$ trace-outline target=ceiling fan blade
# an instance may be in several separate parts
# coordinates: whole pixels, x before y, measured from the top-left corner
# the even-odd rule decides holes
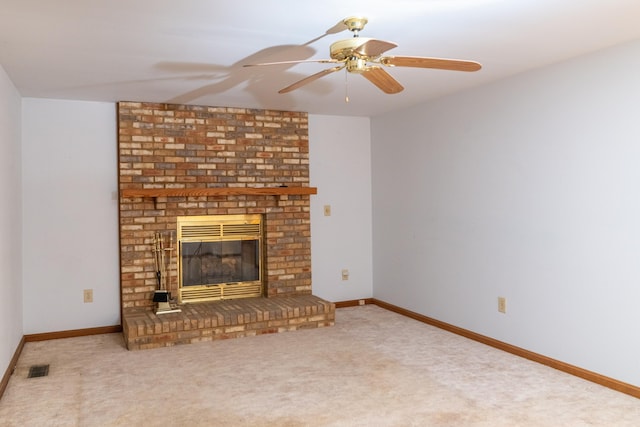
[[[336,34],[348,29],[348,28],[344,20],[340,20],[333,26],[327,30],[325,31],[325,35],[329,35]]]
[[[278,91],[278,93],[282,94],[290,92],[312,82],[324,76],[340,70],[344,68],[347,65],[345,64],[338,66],[332,68],[326,69],[315,74],[309,76],[292,84],[292,85],[286,87]]]
[[[368,39],[361,45],[354,49],[354,52],[359,55],[371,58],[374,58],[379,56],[383,53],[393,48],[397,47],[397,44],[392,42],[382,40],[374,39]]]
[[[325,36],[335,34],[343,31],[347,29],[347,27],[345,23],[341,20],[336,24],[332,27],[325,31],[325,33],[305,43],[304,45],[308,45],[313,43],[325,37]]]
[[[384,92],[388,94],[393,94],[401,92],[404,88],[403,86],[388,73],[380,67],[371,67],[362,73],[363,76],[380,89]]]
[[[308,60],[298,60],[284,61],[270,62],[251,64],[244,64],[243,67],[269,66],[278,65],[289,65],[303,63],[334,63],[341,62],[333,59],[310,59]]]
[[[471,72],[480,70],[482,66],[478,63],[473,61],[439,58],[420,57],[398,56],[381,57],[379,62],[388,66],[411,67],[440,69],[447,70]]]

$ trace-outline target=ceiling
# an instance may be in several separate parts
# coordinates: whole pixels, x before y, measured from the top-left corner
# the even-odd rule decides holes
[[[22,96],[98,101],[141,101],[305,111],[315,114],[373,116],[426,101],[640,37],[640,0],[324,0],[320,1],[268,0],[3,0],[0,9],[0,63]],[[334,64],[310,63],[244,68],[243,64],[288,60],[329,58],[329,44],[352,36],[347,30],[336,34],[333,29],[344,18],[356,15],[370,20],[360,35],[398,43],[384,55],[423,56],[475,60],[483,65],[482,70],[473,73],[413,68],[385,68],[406,90],[394,95],[385,94],[361,76],[340,71],[326,76],[292,92],[278,95],[278,90]]]

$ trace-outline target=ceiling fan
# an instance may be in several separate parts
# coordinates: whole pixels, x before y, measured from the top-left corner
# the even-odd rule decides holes
[[[384,92],[388,94],[400,93],[404,87],[381,67],[408,67],[473,72],[481,69],[481,64],[473,61],[438,58],[407,56],[382,56],[382,54],[393,48],[398,47],[396,43],[372,38],[360,37],[359,33],[368,22],[367,18],[361,17],[348,17],[342,21],[345,27],[353,33],[353,37],[335,42],[330,47],[330,59],[282,61],[243,65],[244,67],[293,64],[310,62],[325,63],[335,63],[339,65],[321,71],[298,81],[278,91],[282,94],[290,92],[325,76],[346,68],[346,72],[360,74]]]

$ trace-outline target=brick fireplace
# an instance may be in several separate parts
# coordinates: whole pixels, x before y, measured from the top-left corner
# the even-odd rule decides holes
[[[138,349],[296,329],[333,325],[335,305],[312,295],[311,274],[310,197],[317,191],[309,186],[308,123],[307,113],[248,109],[133,102],[120,102],[118,106],[120,218],[120,268],[123,329],[128,349]],[[153,297],[158,287],[153,250],[154,237],[161,233],[170,236],[176,231],[178,217],[219,215],[246,215],[261,214],[264,224],[263,297],[186,304],[179,313],[156,315]],[[167,265],[166,289],[174,296],[178,295],[177,263],[172,262]]]

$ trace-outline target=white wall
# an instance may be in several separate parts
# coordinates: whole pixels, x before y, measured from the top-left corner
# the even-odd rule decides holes
[[[640,322],[640,151],[640,41],[527,73],[504,81],[407,110],[372,119],[374,297],[453,324],[636,385],[640,385],[638,326]],[[497,313],[497,296],[507,297],[507,314]]]
[[[315,295],[331,301],[344,301],[372,297],[371,186],[371,175],[370,122],[369,118],[309,115],[310,173],[311,186],[318,187],[318,194],[311,197],[312,265],[312,288]],[[341,275],[343,269],[349,270],[349,280],[343,281]],[[324,205],[331,205],[331,216],[324,216]]]
[[[118,221],[118,204],[114,195],[117,190],[117,164],[116,109],[113,103],[83,102],[24,98],[23,103],[23,268],[24,292],[24,333],[28,334],[116,325],[120,324]],[[94,303],[83,303],[83,289],[93,289]]]
[[[4,374],[22,337],[22,285],[21,266],[22,262],[21,251],[21,153],[20,149],[21,129],[21,97],[0,65],[0,297],[0,356],[0,380]]]

